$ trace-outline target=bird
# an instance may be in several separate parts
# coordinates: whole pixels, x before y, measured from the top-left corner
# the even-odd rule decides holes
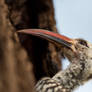
[[[50,42],[54,44],[60,48],[62,47],[63,52],[66,57],[67,57],[70,62],[70,65],[64,70],[59,71],[59,72],[52,77],[44,77],[39,80],[35,86],[36,92],[72,92],[73,90],[86,82],[91,79],[92,73],[92,44],[87,41],[83,39],[77,38],[79,39],[73,39],[57,33],[52,32],[47,30],[41,29],[22,29],[24,30],[19,30],[18,33],[29,35],[37,36],[43,39],[45,39]]]

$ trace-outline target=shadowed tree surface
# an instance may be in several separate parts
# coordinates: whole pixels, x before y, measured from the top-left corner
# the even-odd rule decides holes
[[[54,32],[57,32],[55,19],[54,18],[54,11],[53,4],[52,0],[20,0],[22,1],[16,0],[6,0],[7,6],[8,4],[9,14],[9,18],[12,24],[16,30],[16,31],[20,29],[31,28],[37,28],[48,29]],[[61,64],[60,59],[61,58],[60,54],[60,50],[55,47],[55,46],[50,43],[49,43],[45,40],[43,40],[39,38],[31,36],[22,35],[18,35],[20,40],[21,45],[24,47],[27,52],[28,55],[34,67],[33,72],[34,70],[35,77],[37,81],[41,78],[45,76],[49,76],[51,77],[57,73],[61,68]]]
[[[30,64],[26,53],[22,47],[20,45],[16,39],[17,38],[14,32],[15,29],[11,24],[8,18],[8,10],[6,5],[4,1],[5,0],[1,0],[0,3],[0,92],[30,92],[31,89],[31,92],[33,92],[33,89],[32,89],[34,85],[35,81],[34,80],[34,76],[32,70],[32,65],[30,61]]]
[[[51,77],[57,73],[61,68],[60,55],[59,49],[58,49],[53,45],[45,40],[35,37],[32,36],[20,35],[15,34],[16,31],[20,29],[29,28],[37,28],[48,29],[54,32],[57,32],[56,27],[56,25],[54,17],[54,12],[52,0],[8,0],[0,0],[0,91],[3,92],[33,92],[33,90],[32,89],[36,81],[45,76],[49,76]],[[21,47],[20,45],[21,43]],[[24,50],[23,48],[24,46]]]

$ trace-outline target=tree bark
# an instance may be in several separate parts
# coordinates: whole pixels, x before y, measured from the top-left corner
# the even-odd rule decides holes
[[[9,18],[12,24],[16,30],[16,31],[20,29],[31,28],[39,28],[46,29],[50,30],[54,32],[57,32],[55,19],[54,18],[54,11],[53,4],[52,0],[19,0],[6,0],[7,6],[8,4],[9,14]],[[24,35],[18,35],[20,40],[21,45],[24,47],[27,52],[28,57],[29,56],[31,63],[32,61],[33,67],[35,69],[33,69],[35,77],[37,81],[41,78],[45,76],[45,77],[48,76],[52,77],[54,75],[61,69],[61,61],[60,50],[58,50],[55,46],[50,43],[47,42],[47,41],[36,37]]]
[[[35,84],[40,78],[48,76],[52,77],[53,76],[61,69],[61,58],[60,53],[61,53],[59,49],[50,43],[47,42],[47,41],[33,36],[21,35],[16,34],[16,31],[20,30],[18,29],[33,28],[39,28],[46,29],[50,30],[54,32],[57,32],[56,25],[54,17],[54,11],[53,4],[52,0],[19,0],[1,0],[0,3],[0,85],[0,91],[3,92],[27,92],[31,91],[32,92],[34,91],[33,88]]]
[[[8,10],[7,5],[6,5],[4,0],[0,0],[0,92],[33,92],[33,88],[35,83],[34,75],[32,70],[32,66],[31,61],[30,63],[27,55],[25,51],[20,45],[16,38],[17,38],[16,34],[14,32],[15,28],[12,26],[8,17]]]

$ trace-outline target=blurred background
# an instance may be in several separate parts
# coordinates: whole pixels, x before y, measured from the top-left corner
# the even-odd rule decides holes
[[[92,0],[53,0],[55,11],[55,15],[57,27],[59,31],[59,33],[67,36],[71,38],[82,38],[87,40],[92,43]],[[92,92],[92,80],[90,81],[84,85],[74,91],[75,92]],[[63,68],[65,69],[69,63],[67,60],[64,60]]]

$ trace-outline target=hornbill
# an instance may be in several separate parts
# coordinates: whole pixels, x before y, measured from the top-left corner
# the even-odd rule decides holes
[[[18,33],[26,34],[31,35],[37,36],[47,40],[53,43],[54,45],[55,43],[58,47],[62,47],[62,49],[65,55],[69,60],[71,62],[69,66],[66,69],[59,72],[51,78],[49,77],[45,77],[39,80],[35,87],[37,92],[71,92],[75,88],[79,86],[90,79],[91,79],[92,73],[92,44],[85,40],[81,39],[72,39],[62,35],[55,33],[45,30],[41,29],[25,29],[23,30],[19,30]]]

